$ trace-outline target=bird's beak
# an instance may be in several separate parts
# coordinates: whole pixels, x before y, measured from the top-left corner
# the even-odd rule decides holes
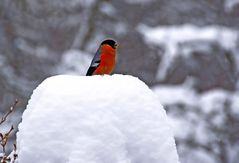
[[[114,48],[117,49],[118,48],[118,44],[114,44]]]

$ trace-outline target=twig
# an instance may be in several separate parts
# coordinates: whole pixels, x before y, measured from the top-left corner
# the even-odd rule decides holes
[[[16,160],[18,156],[17,152],[17,148],[16,144],[14,144],[14,148],[13,159],[12,163],[14,163]]]
[[[3,152],[5,153],[5,147],[8,141],[10,133],[14,130],[14,129],[13,125],[12,125],[9,131],[5,134],[0,133],[1,140],[0,143],[2,147]]]
[[[14,163],[17,157],[16,148],[16,144],[14,144],[14,147],[13,152],[14,150],[13,156],[7,156],[6,152],[6,148],[5,148],[8,142],[10,135],[14,129],[13,124],[10,129],[5,133],[0,132],[0,144],[2,147],[2,156],[0,156],[0,163],[8,163],[12,161],[12,163]],[[10,108],[6,114],[2,117],[0,121],[0,125],[2,125],[7,119],[12,112],[15,111],[17,103],[18,103],[18,102],[17,98],[14,103]]]
[[[6,114],[1,118],[0,125],[4,122],[5,122],[7,118],[15,109],[18,102],[17,98],[14,103],[10,108]]]

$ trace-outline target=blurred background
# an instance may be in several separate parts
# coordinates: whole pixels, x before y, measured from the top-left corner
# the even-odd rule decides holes
[[[3,115],[16,98],[20,101],[17,111],[9,123],[16,124],[20,122],[22,113],[35,87],[47,77],[58,74],[75,74],[84,75],[101,41],[106,38],[115,38],[119,43],[117,67],[115,73],[134,75],[147,83],[156,94],[166,110],[173,128],[181,163],[238,163],[239,159],[239,86],[238,82],[239,70],[239,0],[66,0],[16,0],[1,0],[0,5],[0,110]]]

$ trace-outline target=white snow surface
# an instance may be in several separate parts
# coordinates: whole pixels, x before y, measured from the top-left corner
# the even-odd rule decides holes
[[[35,89],[27,107],[24,112],[17,136],[18,156],[18,163],[103,163],[179,163],[174,138],[165,111],[159,102],[156,96],[148,87],[145,83],[134,77],[126,75],[81,76],[60,75],[48,78],[44,81]]]

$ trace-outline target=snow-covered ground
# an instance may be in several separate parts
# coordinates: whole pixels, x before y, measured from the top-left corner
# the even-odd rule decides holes
[[[18,155],[18,163],[111,163],[179,163],[174,138],[165,111],[159,102],[157,97],[148,87],[148,86],[137,78],[128,75],[96,76],[73,76],[61,75],[59,76],[51,77],[47,79],[35,89],[27,107],[23,115],[17,136]]]

